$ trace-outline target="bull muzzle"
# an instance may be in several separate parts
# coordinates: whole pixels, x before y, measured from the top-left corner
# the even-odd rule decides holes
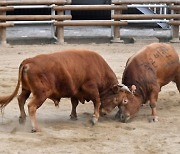
[[[130,114],[126,113],[126,114],[122,112],[120,110],[116,113],[115,118],[115,119],[119,120],[119,121],[124,123],[128,122],[130,118]]]
[[[100,116],[104,116],[108,114],[108,112],[102,108],[101,107],[99,114],[100,112]]]

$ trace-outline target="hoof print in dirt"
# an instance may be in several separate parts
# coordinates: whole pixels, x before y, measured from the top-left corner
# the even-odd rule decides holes
[[[155,116],[156,117],[152,116],[148,118],[148,120],[150,123],[153,122],[158,122],[158,118],[159,117]]]

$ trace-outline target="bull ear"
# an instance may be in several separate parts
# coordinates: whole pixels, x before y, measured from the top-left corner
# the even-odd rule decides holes
[[[112,88],[112,91],[116,94],[117,94],[119,90],[119,86],[118,85],[114,85]]]
[[[134,84],[133,86],[132,84],[131,89],[133,96],[136,90],[136,86]]]

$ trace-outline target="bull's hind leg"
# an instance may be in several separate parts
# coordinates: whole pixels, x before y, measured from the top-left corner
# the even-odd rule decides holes
[[[70,115],[70,119],[73,120],[77,120],[77,117],[76,108],[79,102],[77,101],[79,100],[73,97],[71,98],[72,110]]]
[[[28,90],[22,89],[22,91],[20,95],[18,97],[18,102],[20,111],[19,122],[20,124],[24,124],[26,120],[26,114],[24,108],[25,103],[29,96],[31,92]]]
[[[33,97],[29,104],[28,103],[28,108],[29,116],[31,121],[32,127],[32,132],[35,132],[39,130],[38,127],[36,116],[36,111],[43,103],[46,99],[48,97],[40,96],[33,96]]]

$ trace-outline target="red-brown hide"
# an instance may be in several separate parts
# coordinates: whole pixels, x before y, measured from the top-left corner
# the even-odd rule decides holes
[[[160,92],[162,86],[166,85],[167,84],[172,81],[175,82],[178,89],[180,92],[180,64],[178,55],[174,48],[171,45],[162,43],[154,43],[147,46],[138,52],[130,58],[129,59],[125,68],[122,79],[122,83],[129,87],[133,85],[137,86],[136,87],[136,90],[134,96],[130,92],[128,95],[129,100],[128,102],[124,107],[124,111],[125,117],[127,113],[128,115],[132,117],[136,114],[141,104],[145,103],[150,100],[150,105],[152,109],[152,116],[155,117],[156,115],[156,106],[158,97],[158,93]]]
[[[160,43],[154,43],[146,46],[138,52],[128,59],[126,66],[123,73],[122,82],[126,86],[130,88],[131,92],[125,90],[119,89],[119,93],[120,99],[114,102],[107,104],[102,107],[103,112],[108,112],[114,108],[111,107],[119,106],[119,111],[116,116],[120,118],[120,120],[125,122],[132,117],[134,117],[138,111],[141,105],[149,100],[152,111],[152,120],[157,120],[156,107],[158,97],[158,93],[160,92],[162,86],[167,84],[172,81],[175,82],[178,89],[180,92],[180,64],[178,55],[174,48],[170,44]]]
[[[76,108],[78,104],[78,101],[84,103],[85,100],[88,101],[92,100],[94,104],[94,108],[93,123],[97,121],[99,117],[99,108],[101,103],[100,100],[105,98],[107,92],[109,96],[109,91],[111,91],[111,87],[118,84],[117,78],[112,70],[102,57],[98,54],[92,51],[80,50],[76,50],[72,49],[72,50],[63,51],[50,54],[44,54],[36,56],[32,58],[25,59],[21,64],[19,68],[19,77],[17,86],[15,90],[12,95],[3,97],[0,98],[0,104],[4,107],[16,96],[21,82],[22,86],[22,91],[18,98],[20,110],[20,122],[24,122],[26,115],[24,109],[24,105],[26,100],[32,92],[33,97],[28,105],[28,110],[34,132],[38,129],[35,113],[37,109],[42,105],[47,98],[52,99],[56,106],[62,97],[70,97],[71,99],[72,107],[71,118],[76,120]],[[104,96],[100,97],[101,93]]]

